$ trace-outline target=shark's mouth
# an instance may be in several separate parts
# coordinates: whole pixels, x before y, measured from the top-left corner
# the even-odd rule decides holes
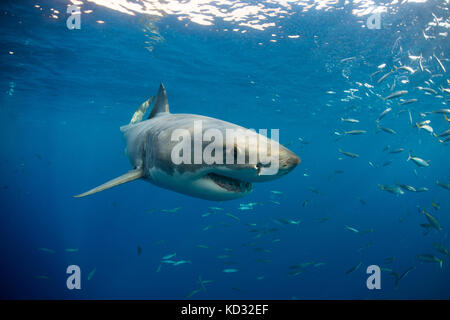
[[[252,184],[248,182],[241,181],[236,179],[225,176],[219,175],[214,173],[210,173],[206,175],[209,178],[217,185],[224,189],[228,190],[227,191],[239,193],[240,192],[248,192],[252,190]]]

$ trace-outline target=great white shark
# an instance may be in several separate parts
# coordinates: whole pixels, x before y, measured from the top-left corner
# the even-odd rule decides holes
[[[134,114],[129,124],[120,128],[126,141],[126,151],[132,167],[130,171],[118,177],[75,197],[83,197],[138,179],[142,179],[158,186],[184,194],[208,200],[219,201],[235,199],[249,194],[253,189],[252,183],[274,180],[290,172],[300,163],[300,158],[294,153],[275,141],[255,132],[251,133],[272,147],[265,154],[278,162],[278,170],[273,174],[266,174],[269,164],[261,162],[259,152],[262,143],[253,143],[249,142],[242,146],[237,144],[230,148],[230,144],[223,141],[223,158],[228,154],[235,159],[242,155],[249,159],[253,156],[257,163],[243,162],[228,163],[224,160],[220,163],[181,163],[177,164],[173,162],[172,152],[179,142],[172,137],[176,130],[183,129],[191,133],[187,138],[191,139],[190,143],[194,146],[196,137],[194,133],[194,123],[200,121],[202,125],[202,132],[211,129],[226,136],[227,129],[240,130],[248,132],[246,128],[214,118],[191,114],[170,114],[167,95],[164,86],[160,85],[153,108],[146,121],[142,120],[148,108],[155,99],[154,95],[140,106]],[[204,151],[209,142],[205,141],[200,144]]]

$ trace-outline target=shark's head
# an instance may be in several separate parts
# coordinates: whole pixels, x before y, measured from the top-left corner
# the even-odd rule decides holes
[[[277,142],[262,135],[231,123],[212,118],[195,115],[167,113],[154,118],[148,128],[146,162],[146,177],[155,184],[189,195],[210,200],[222,201],[238,198],[247,195],[252,191],[254,182],[262,182],[276,179],[290,172],[299,164],[301,158]]]
[[[300,158],[291,151],[279,144],[279,151],[272,153],[270,157],[272,160],[268,163],[261,162],[240,164],[236,163],[230,164],[214,164],[203,172],[200,170],[198,175],[194,181],[191,181],[192,185],[197,187],[197,191],[201,194],[208,194],[208,198],[212,200],[225,200],[238,198],[249,194],[253,189],[253,183],[268,181],[277,179],[293,170],[300,163]],[[231,151],[233,155],[241,153],[250,154],[258,152],[253,148],[248,146],[244,149],[238,147]]]

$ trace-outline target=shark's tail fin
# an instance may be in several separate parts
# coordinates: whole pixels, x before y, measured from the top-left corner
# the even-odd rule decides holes
[[[138,169],[127,172],[127,173],[107,182],[99,186],[81,194],[73,196],[76,198],[84,197],[104,190],[117,186],[124,183],[139,179],[139,178],[143,177],[143,170],[141,169]]]

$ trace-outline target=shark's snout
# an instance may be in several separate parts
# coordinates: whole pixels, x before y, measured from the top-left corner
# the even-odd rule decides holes
[[[281,174],[283,175],[288,173],[294,169],[300,162],[300,157],[296,155],[296,154],[289,150],[284,148],[284,150],[280,150],[279,161],[279,169]]]

